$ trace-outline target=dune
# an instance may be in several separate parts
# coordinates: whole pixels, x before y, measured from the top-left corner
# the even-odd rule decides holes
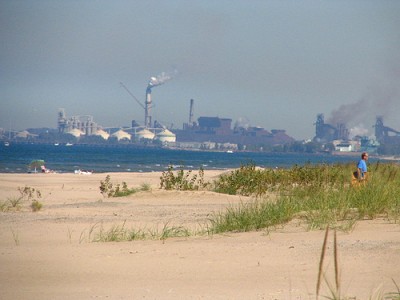
[[[30,187],[40,191],[43,208],[37,212],[32,212],[27,201],[20,204],[20,209],[0,212],[0,299],[211,299],[314,299],[318,272],[318,267],[324,235],[324,231],[308,231],[305,225],[296,220],[273,230],[243,233],[233,233],[218,235],[193,235],[182,237],[115,242],[94,242],[94,237],[101,229],[107,230],[116,226],[143,229],[153,232],[161,231],[165,226],[186,228],[194,233],[206,228],[210,216],[252,198],[219,194],[209,191],[167,191],[159,189],[161,173],[109,173],[112,182],[119,183],[126,182],[129,187],[139,187],[143,184],[151,185],[151,190],[120,198],[104,198],[99,190],[100,182],[108,174],[0,174],[0,203],[19,197],[18,187]],[[343,296],[366,299],[380,292],[395,292],[396,287],[393,281],[400,285],[400,226],[383,219],[359,221],[351,233],[338,232],[338,245],[341,289]],[[334,283],[332,236],[330,234],[324,268],[328,282]],[[214,180],[222,171],[205,171],[205,180]],[[320,295],[330,295],[326,282],[323,282]]]

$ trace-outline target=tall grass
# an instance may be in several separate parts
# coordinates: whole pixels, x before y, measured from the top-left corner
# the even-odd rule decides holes
[[[110,228],[106,229],[101,225],[96,224],[91,231],[87,239],[92,242],[118,242],[140,240],[160,240],[164,242],[169,238],[184,237],[188,237],[195,234],[188,229],[182,226],[169,226],[167,222],[161,229],[157,228],[151,229],[135,229],[133,228],[129,229],[125,227],[125,222],[121,225],[114,225]]]
[[[253,165],[243,166],[239,169],[223,175],[214,182],[215,191],[231,194],[252,195],[256,198],[252,202],[242,203],[236,208],[231,207],[226,212],[215,215],[210,219],[212,233],[219,233],[227,231],[247,231],[267,228],[286,223],[295,218],[302,218],[306,220],[310,229],[324,229],[327,225],[345,230],[351,229],[356,220],[365,219],[371,219],[382,216],[398,223],[400,214],[400,165],[376,163],[369,166],[371,175],[369,181],[356,186],[351,186],[352,165],[315,165],[295,166],[290,169],[267,170],[256,169]]]

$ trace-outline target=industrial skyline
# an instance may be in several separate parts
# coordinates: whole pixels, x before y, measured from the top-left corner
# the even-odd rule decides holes
[[[196,99],[195,118],[202,116],[228,117],[254,126],[283,129],[296,139],[308,139],[314,137],[315,129],[312,120],[323,111],[329,124],[346,123],[351,134],[361,133],[373,136],[376,115],[381,115],[389,126],[399,129],[400,93],[399,89],[400,69],[400,1],[251,1],[185,1],[181,0],[159,1],[46,1],[16,1],[6,0],[0,2],[0,69],[0,128],[18,130],[35,127],[56,127],[55,112],[61,107],[77,115],[94,115],[98,123],[106,127],[126,126],[133,119],[143,123],[144,110],[121,88],[120,81],[147,107],[148,116],[146,122],[153,120],[179,128],[188,120],[189,99]],[[179,73],[163,86],[153,88],[151,77],[168,74],[177,69]]]

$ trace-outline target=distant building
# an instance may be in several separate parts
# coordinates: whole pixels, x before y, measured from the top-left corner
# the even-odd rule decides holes
[[[231,130],[232,119],[215,117],[199,117],[197,123],[195,122],[191,123],[191,125],[185,124],[183,130],[173,130],[176,135],[176,140],[178,143],[187,142],[213,142],[223,146],[227,143],[238,145],[258,145],[256,146],[268,145],[272,146],[277,145],[281,145],[293,142],[294,139],[286,134],[285,130],[281,130],[275,129],[270,132],[260,127],[250,127],[246,128],[242,127],[236,127]]]
[[[381,116],[377,116],[375,126],[375,136],[377,141],[382,144],[400,144],[400,131],[395,130],[395,129],[385,126],[383,122],[383,117]]]
[[[316,127],[316,134],[314,138],[315,141],[322,142],[330,142],[334,140],[343,140],[345,141],[349,139],[349,131],[343,123],[340,123],[335,126],[325,123],[323,114],[318,114],[316,123],[314,124]]]
[[[65,110],[60,107],[58,115],[58,133],[68,133],[76,129],[80,130],[84,134],[89,136],[94,134],[99,128],[98,124],[93,121],[93,116],[89,115],[77,116],[73,116],[69,118],[66,117]]]

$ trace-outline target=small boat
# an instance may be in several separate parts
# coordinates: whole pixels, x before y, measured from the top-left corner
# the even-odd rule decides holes
[[[73,144],[71,143],[66,143],[66,146],[73,146]]]
[[[9,146],[10,144],[10,143],[6,141],[5,143],[4,141],[4,146]]]
[[[226,153],[233,153],[233,151],[231,150],[227,150]]]

